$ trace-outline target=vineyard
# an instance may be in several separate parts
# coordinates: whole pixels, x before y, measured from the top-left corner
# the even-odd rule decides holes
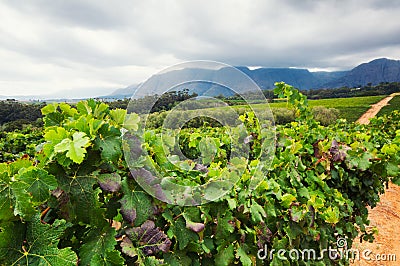
[[[205,125],[180,129],[168,128],[144,128],[142,122],[145,117],[119,109],[110,109],[107,104],[92,100],[82,101],[74,106],[63,103],[50,104],[42,108],[44,125],[42,129],[31,128],[0,135],[0,265],[241,265],[349,265],[350,258],[342,253],[328,254],[327,250],[343,248],[338,240],[345,240],[347,249],[351,247],[355,238],[360,235],[363,241],[373,241],[375,232],[368,230],[368,208],[376,205],[389,182],[400,185],[400,111],[394,111],[372,120],[368,126],[340,120],[325,127],[315,119],[307,98],[291,86],[283,83],[277,83],[274,92],[294,110],[295,122],[276,126],[269,121],[260,120],[250,111],[238,116],[239,126]],[[309,250],[308,256],[299,259],[289,252],[283,254],[277,250]],[[181,150],[183,157],[173,155],[175,150]],[[154,172],[161,173],[164,178],[161,182]],[[200,192],[195,189],[200,186],[205,189]]]

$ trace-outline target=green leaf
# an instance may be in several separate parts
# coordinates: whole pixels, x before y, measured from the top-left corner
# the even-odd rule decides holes
[[[236,255],[239,259],[243,266],[250,266],[252,265],[252,261],[250,257],[247,254],[245,250],[241,247],[239,247],[236,252]]]
[[[124,261],[125,262],[121,254],[118,250],[113,250],[111,251],[107,251],[104,258],[102,262],[104,262],[104,263],[100,265],[124,265]]]
[[[5,224],[0,232],[0,262],[9,265],[48,265],[57,266],[70,265],[72,266],[77,264],[78,259],[76,254],[69,248],[58,249],[58,245],[59,239],[64,232],[70,225],[66,224],[65,220],[56,220],[52,225],[46,224],[42,224],[40,220],[40,213],[34,216],[31,222],[27,223],[26,232],[24,229],[24,225],[18,222]]]
[[[339,208],[335,206],[335,207],[332,208],[330,205],[324,212],[322,215],[324,217],[325,221],[331,224],[335,224],[339,222]]]
[[[12,192],[10,186],[10,181],[11,181],[8,175],[8,173],[1,173],[0,171],[0,222],[5,221],[7,221],[13,218],[14,218],[12,198]]]
[[[36,211],[32,202],[33,197],[26,190],[26,186],[24,183],[20,182],[13,182],[11,185],[12,192],[15,200],[14,207],[14,215],[19,215],[24,218],[28,219],[36,213]]]
[[[371,159],[374,157],[368,152],[362,152],[361,154],[357,154],[350,156],[346,157],[347,160],[350,167],[350,168],[354,168],[354,167],[359,169],[362,171],[364,171],[368,169],[372,163],[370,160]],[[352,153],[348,152],[350,153],[348,154],[354,154]]]
[[[118,243],[115,239],[116,234],[115,229],[107,225],[101,229],[95,228],[91,228],[90,230],[84,238],[84,242],[80,248],[79,251],[80,265],[113,265],[105,262],[109,260],[113,258],[118,260],[120,259],[114,258],[119,255],[119,251],[118,254],[112,254],[109,252],[115,252],[114,246]]]
[[[116,162],[122,154],[122,146],[121,133],[116,127],[111,127],[107,124],[105,124],[99,129],[98,133],[101,134],[95,139],[94,143],[96,149],[101,151],[101,156],[103,160],[107,161],[111,161]]]
[[[139,127],[140,117],[138,114],[134,113],[129,113],[131,114],[127,114],[124,122],[123,127],[131,131],[137,131]]]
[[[18,251],[21,247],[25,237],[26,225],[19,221],[15,221],[17,222],[12,222],[0,223],[0,265],[7,265],[7,261],[10,266],[12,262],[17,260],[21,255]]]
[[[104,118],[107,113],[109,107],[108,106],[108,105],[102,102],[95,102],[95,106],[96,107],[92,108],[94,117],[101,119]],[[92,99],[88,100],[91,101]]]
[[[218,239],[225,239],[227,235],[229,235],[233,233],[235,229],[234,225],[233,224],[234,219],[232,213],[229,211],[225,213],[224,216],[219,216],[217,219],[217,226],[215,236]]]
[[[91,114],[94,107],[95,107],[95,103],[92,99],[88,101],[81,101],[76,104],[78,112],[82,115],[86,115]]]
[[[121,126],[124,123],[126,115],[126,110],[122,109],[113,109],[115,110],[110,110],[109,114],[116,124]]]
[[[289,208],[292,202],[296,200],[296,197],[291,194],[285,193],[287,194],[284,194],[281,198],[281,205],[285,208]]]
[[[391,181],[395,184],[399,186],[400,186],[400,175],[394,178],[393,177]]]
[[[251,219],[256,223],[263,222],[263,218],[266,218],[267,216],[266,212],[265,211],[262,206],[257,203],[256,201],[252,200],[252,202],[250,208]]]
[[[93,189],[93,187],[97,182],[96,178],[84,176],[71,178],[66,176],[64,177],[58,177],[60,187],[67,193],[69,200],[63,210],[66,216],[70,220],[75,220],[86,224],[95,225],[101,227],[107,222],[104,218],[105,210],[102,206],[102,204],[99,200],[99,195],[101,192],[100,188]]]
[[[176,220],[176,221],[172,226],[174,234],[179,245],[179,250],[184,250],[191,241],[197,242],[199,240],[199,236],[191,230],[186,227],[186,223],[183,218],[180,218]]]
[[[215,156],[217,152],[217,147],[213,138],[207,137],[203,138],[202,138],[199,143],[199,151],[201,152],[202,156],[202,163],[208,165],[206,164],[210,164],[213,161]]]
[[[165,254],[164,257],[165,261],[164,259],[165,265],[172,266],[181,266],[194,265],[192,264],[192,260],[186,253],[185,255],[184,251],[177,251],[179,252],[169,253]],[[157,264],[153,264],[155,265],[159,265],[159,263]],[[148,265],[146,264],[145,264],[146,266]]]
[[[231,264],[231,263],[234,259],[234,246],[231,244],[226,247],[227,248],[222,248],[215,257],[215,265],[218,266],[227,266]]]
[[[41,110],[41,111],[43,115],[47,115],[51,113],[53,113],[57,111],[58,103],[54,103],[52,104],[48,104],[44,107]]]
[[[61,153],[67,151],[66,156],[72,160],[74,162],[79,164],[82,163],[86,153],[86,149],[90,144],[90,140],[86,135],[85,133],[81,132],[75,132],[72,137],[73,138],[72,140],[68,138],[62,141],[54,147],[54,151],[57,153]]]
[[[237,203],[236,199],[230,198],[226,198],[226,199],[228,203],[229,209],[232,210],[236,209],[237,205]]]
[[[298,195],[307,199],[310,199],[310,197],[308,189],[305,187],[303,187],[298,190]]]
[[[44,135],[44,139],[48,142],[44,145],[43,150],[47,157],[51,158],[53,155],[54,151],[54,147],[65,139],[69,137],[69,133],[62,127],[57,127],[57,128],[46,131]]]
[[[76,109],[71,107],[69,104],[65,103],[60,103],[59,106],[62,112],[67,115],[67,116],[72,117],[78,113]]]
[[[56,189],[58,185],[57,181],[53,175],[49,175],[45,170],[33,167],[28,170],[24,171],[22,174],[17,177],[17,182],[24,184],[25,189],[32,197],[32,201],[37,205],[41,204],[48,200],[50,196],[50,191]]]
[[[0,183],[1,190],[0,193],[0,213],[4,212],[5,216],[11,219],[9,211],[12,210],[12,206],[14,205],[14,214],[22,217],[28,219],[36,212],[35,207],[45,203],[50,197],[50,190],[56,189],[58,184],[54,176],[48,174],[45,170],[33,167],[31,167],[24,170],[21,169],[21,174],[17,175],[13,177],[14,181],[7,183],[9,184]]]
[[[135,225],[140,225],[148,219],[152,215],[153,211],[153,206],[150,198],[146,192],[140,191],[135,191],[130,188],[127,180],[125,179],[122,183],[122,190],[124,195],[120,201],[121,205],[121,209],[120,211],[125,220],[130,223],[135,223]]]
[[[389,162],[386,165],[386,169],[388,176],[390,176],[395,177],[400,175],[400,168],[398,164],[397,163]]]

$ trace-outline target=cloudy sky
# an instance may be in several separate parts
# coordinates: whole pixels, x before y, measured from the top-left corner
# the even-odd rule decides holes
[[[77,97],[108,94],[116,89],[140,82],[168,66],[190,60],[213,60],[235,65],[278,67],[294,67],[331,70],[346,70],[380,56],[400,60],[400,1],[394,0],[290,0],[249,1],[223,0],[203,1],[183,0],[149,0],[144,1],[126,0],[117,1],[95,0],[0,0],[0,95],[49,95]]]

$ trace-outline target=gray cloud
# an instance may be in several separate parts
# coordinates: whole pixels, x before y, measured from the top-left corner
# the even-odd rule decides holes
[[[400,1],[362,0],[326,0],[322,1],[308,0],[230,1],[226,0],[214,1],[173,1],[138,1],[124,0],[112,2],[108,1],[58,1],[44,0],[28,1],[16,0],[0,3],[0,82],[0,95],[11,94],[41,94],[69,90],[92,90],[97,87],[100,91],[122,87],[139,82],[166,66],[187,60],[209,59],[236,65],[346,69],[378,57],[398,58],[400,51]]]

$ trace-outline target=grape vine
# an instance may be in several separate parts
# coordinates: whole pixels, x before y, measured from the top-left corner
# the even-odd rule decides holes
[[[243,130],[222,127],[188,128],[178,131],[170,128],[170,137],[160,142],[158,129],[146,130],[144,143],[129,151],[130,160],[135,163],[130,171],[124,157],[127,141],[138,143],[134,136],[125,135],[140,129],[140,116],[121,109],[112,110],[105,104],[93,100],[81,101],[74,107],[64,103],[47,105],[42,109],[44,125],[42,137],[33,139],[39,143],[32,152],[32,146],[27,146],[27,151],[18,151],[16,156],[1,157],[5,162],[0,164],[0,265],[243,265],[348,265],[347,258],[324,258],[308,261],[295,260],[287,256],[283,261],[276,253],[263,259],[256,257],[260,249],[314,249],[318,252],[329,247],[335,247],[338,238],[346,238],[349,246],[360,231],[364,240],[373,240],[373,235],[365,226],[369,224],[367,206],[374,207],[389,181],[400,185],[400,111],[372,120],[370,125],[351,124],[340,119],[336,124],[325,127],[316,122],[304,96],[288,84],[276,83],[275,94],[285,98],[295,111],[297,118],[295,122],[276,127],[276,136],[267,144],[274,145],[275,155],[267,160],[259,155],[263,139],[272,137],[263,134],[261,121],[256,121],[251,112],[239,117],[253,134],[243,135]],[[147,169],[150,165],[163,171],[177,183],[192,186],[207,183],[208,179],[231,175],[235,182],[232,189],[216,200],[197,206],[186,206],[169,204],[151,196],[134,180],[133,175],[141,176],[151,182],[154,177]],[[249,156],[243,160],[239,158],[226,162],[233,152],[231,142],[246,144],[249,149]],[[188,159],[168,158],[167,150],[173,148],[176,142]],[[229,170],[230,164],[241,169],[240,174]],[[10,135],[14,142],[21,137]],[[181,167],[176,169],[171,159]]]

